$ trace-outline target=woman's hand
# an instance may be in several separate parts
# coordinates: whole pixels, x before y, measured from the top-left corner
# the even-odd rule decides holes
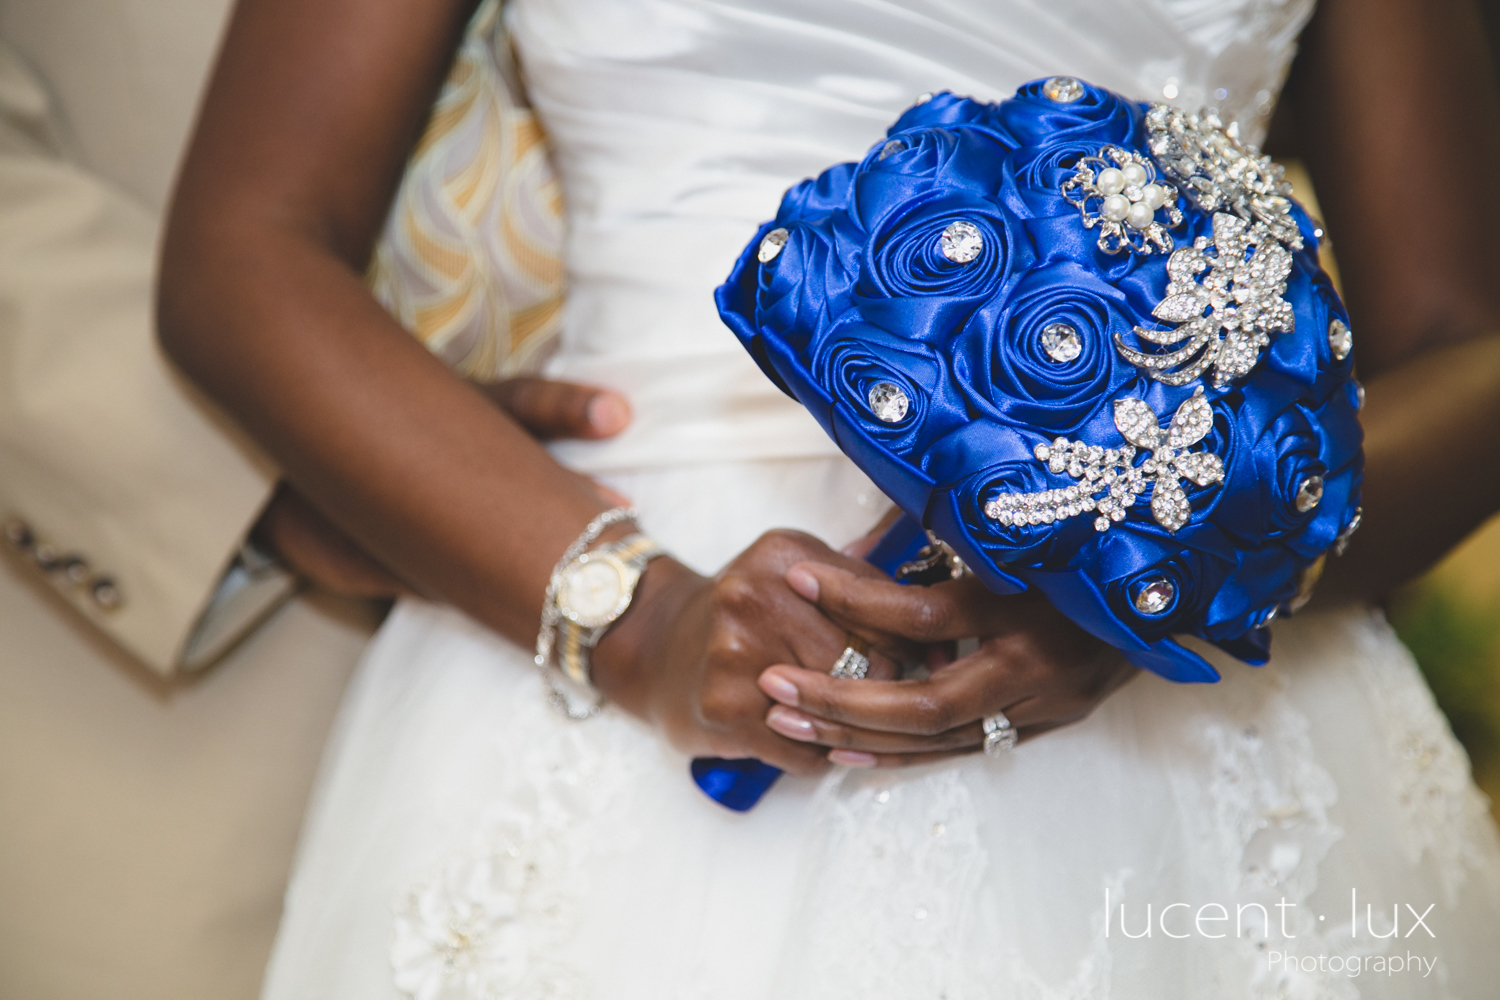
[[[659,728],[675,747],[694,756],[755,757],[797,775],[813,774],[826,766],[826,749],[767,729],[764,721],[771,702],[756,680],[769,663],[800,664],[797,675],[824,676],[849,642],[845,627],[830,620],[788,585],[788,570],[811,561],[852,580],[879,572],[831,549],[810,535],[789,531],[769,531],[713,578],[705,578],[665,556],[650,563],[630,609],[606,634],[593,654],[593,680],[607,698]],[[868,615],[858,630],[876,642],[870,652],[872,677],[894,677],[901,648],[884,640],[877,615]]]
[[[838,623],[854,629],[874,627],[932,648],[927,679],[848,682],[819,671],[781,664],[767,669],[758,680],[761,690],[779,703],[765,715],[766,726],[791,739],[831,749],[830,761],[865,768],[923,763],[982,748],[982,718],[1002,710],[1024,739],[1082,719],[1138,671],[1115,650],[1080,629],[1038,595],[995,596],[973,577],[929,587],[901,586],[884,577],[852,574],[836,566],[805,562],[788,568],[788,585]],[[980,636],[980,649],[955,661],[950,651],[954,640]]]

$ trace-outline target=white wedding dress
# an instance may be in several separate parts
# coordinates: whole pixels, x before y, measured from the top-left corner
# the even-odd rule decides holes
[[[442,607],[404,600],[374,642],[348,695],[306,829],[266,989],[266,1000],[392,1000],[396,997],[626,1000],[1026,1000],[1494,997],[1500,981],[1500,846],[1466,761],[1409,656],[1377,613],[1357,608],[1278,624],[1272,664],[1257,670],[1215,655],[1223,683],[1180,687],[1143,674],[1082,722],[992,759],[977,755],[926,768],[783,779],[750,814],[729,813],[691,784],[687,760],[618,710],[579,724],[552,714],[528,652]],[[555,454],[635,499],[647,530],[687,563],[710,573],[771,526],[798,527],[840,545],[870,528],[887,503],[802,411],[761,375],[717,318],[710,293],[787,186],[834,163],[859,158],[919,92],[947,89],[998,100],[1029,79],[1068,72],[1139,98],[1218,105],[1257,139],[1312,3],[1300,0],[514,0],[507,11],[530,96],[552,139],[569,206],[569,305],[554,375],[621,387],[636,404],[636,424],[617,441],[560,445]]]

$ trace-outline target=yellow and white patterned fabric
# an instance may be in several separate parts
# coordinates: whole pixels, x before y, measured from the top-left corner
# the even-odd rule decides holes
[[[500,15],[502,0],[485,0],[472,20],[422,138],[411,159],[372,261],[369,279],[377,299],[436,355],[465,377],[487,381],[536,370],[546,356],[561,322],[564,282],[561,257],[564,233],[561,189],[549,159],[545,137],[533,112],[524,105],[508,36]]]

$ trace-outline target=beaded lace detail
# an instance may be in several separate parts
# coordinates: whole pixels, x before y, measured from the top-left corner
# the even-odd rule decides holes
[[[569,958],[589,887],[589,861],[601,851],[627,848],[632,836],[617,814],[622,790],[631,787],[632,760],[640,760],[643,748],[619,720],[605,717],[584,728],[560,719],[530,719],[526,730],[548,735],[534,742],[508,769],[508,785],[484,814],[472,843],[451,853],[427,878],[397,898],[391,956],[396,987],[414,1000],[577,1000],[591,995],[590,981]],[[526,713],[537,716],[541,697]]]
[[[1485,840],[1494,841],[1485,798],[1471,782],[1468,757],[1457,742],[1408,653],[1398,658],[1380,652],[1379,636],[1390,631],[1382,616],[1372,611],[1376,627],[1357,631],[1359,673],[1386,739],[1387,771],[1395,800],[1398,840],[1412,865],[1427,857],[1436,869],[1446,905],[1452,908],[1471,871],[1484,869]]]

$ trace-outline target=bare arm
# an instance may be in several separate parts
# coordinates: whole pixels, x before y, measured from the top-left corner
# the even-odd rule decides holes
[[[1323,599],[1377,598],[1425,569],[1500,508],[1500,476],[1489,474],[1500,454],[1500,306],[1500,200],[1489,194],[1493,164],[1500,162],[1500,104],[1479,13],[1469,0],[1324,0],[1305,37],[1288,97],[1295,103],[1297,139],[1310,168],[1336,247],[1356,336],[1356,362],[1367,388],[1364,523],[1344,558],[1332,560],[1320,591]]]
[[[470,0],[243,0],[233,19],[173,204],[164,250],[160,304],[161,337],[172,357],[278,459],[288,479],[327,519],[414,589],[452,604],[525,646],[534,639],[547,578],[555,561],[605,503],[589,481],[561,467],[510,417],[434,359],[381,309],[360,279],[374,238],[471,9]],[[804,773],[823,765],[821,752],[768,731],[761,722],[769,702],[754,677],[768,662],[832,662],[844,642],[843,632],[793,593],[781,576],[798,559],[842,560],[811,538],[773,533],[709,581],[666,557],[650,563],[631,609],[607,635],[594,656],[596,682],[619,705],[653,722],[685,751],[758,757]]]

